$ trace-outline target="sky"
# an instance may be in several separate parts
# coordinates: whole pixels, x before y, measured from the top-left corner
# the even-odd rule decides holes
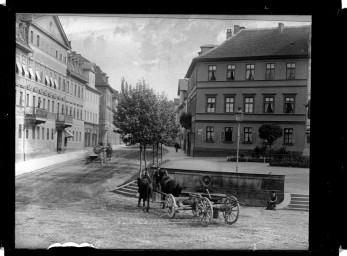
[[[114,89],[119,90],[122,76],[130,84],[135,85],[138,81],[143,79],[158,93],[164,92],[170,100],[177,98],[178,80],[184,78],[193,58],[198,56],[201,46],[207,44],[221,44],[226,38],[226,32],[228,28],[234,30],[234,25],[239,25],[248,28],[254,28],[277,27],[279,22],[287,26],[311,25],[311,16],[260,16],[236,15],[232,16],[172,15],[110,15],[106,16],[94,15],[77,15],[73,16],[69,15],[59,15],[59,19],[68,38],[71,42],[72,49],[100,67],[109,77],[109,83]]]

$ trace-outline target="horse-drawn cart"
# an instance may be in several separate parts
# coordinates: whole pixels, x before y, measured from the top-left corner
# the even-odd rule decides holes
[[[202,225],[207,226],[214,219],[223,219],[225,223],[230,224],[230,225],[234,223],[238,220],[240,206],[240,202],[233,196],[228,196],[224,194],[210,194],[207,188],[205,191],[208,192],[203,194],[197,193],[189,193],[189,197],[175,197],[171,194],[166,194],[158,190],[153,191],[165,196],[165,201],[161,202],[163,207],[167,210],[167,214],[170,218],[174,218],[175,214],[184,211],[191,210],[193,214],[197,217],[199,221]]]
[[[100,164],[103,164],[105,162],[106,158],[106,149],[107,148],[103,147],[98,146],[100,147],[95,147],[91,148],[87,151],[86,164],[88,164],[92,162],[100,162]]]

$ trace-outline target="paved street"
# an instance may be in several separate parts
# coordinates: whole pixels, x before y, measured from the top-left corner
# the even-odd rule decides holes
[[[261,208],[251,207],[241,207],[239,219],[233,226],[225,225],[221,220],[215,220],[207,227],[201,227],[197,221],[190,212],[181,212],[172,219],[167,218],[164,210],[160,209],[154,203],[149,213],[144,212],[136,206],[138,199],[125,197],[111,192],[117,186],[138,172],[139,163],[137,148],[124,148],[116,151],[116,157],[110,162],[102,166],[96,162],[86,166],[83,161],[66,162],[58,166],[48,167],[41,171],[33,172],[16,177],[16,235],[15,242],[17,248],[45,248],[54,243],[75,242],[79,244],[85,242],[90,243],[100,248],[133,248],[206,249],[210,248],[217,249],[308,249],[308,212],[279,210],[275,211],[267,211]],[[164,159],[171,158],[179,156],[169,148],[170,152],[165,155]]]

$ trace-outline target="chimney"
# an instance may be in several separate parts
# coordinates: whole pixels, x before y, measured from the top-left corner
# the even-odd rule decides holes
[[[240,28],[240,26],[238,25],[234,25],[234,34],[237,34],[239,32]]]
[[[278,31],[281,35],[283,33],[284,29],[284,24],[282,23],[278,23]]]
[[[230,38],[232,35],[232,30],[231,29],[227,29],[226,35],[226,39]]]

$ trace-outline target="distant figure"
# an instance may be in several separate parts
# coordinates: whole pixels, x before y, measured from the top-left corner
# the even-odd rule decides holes
[[[176,142],[175,144],[176,152],[178,152],[178,150],[180,147],[178,143]]]
[[[274,191],[272,191],[271,198],[268,202],[266,210],[276,210],[276,205],[278,200],[277,196]]]
[[[111,160],[112,155],[113,151],[112,147],[110,143],[108,143],[108,145],[106,149],[106,154],[109,161]]]

